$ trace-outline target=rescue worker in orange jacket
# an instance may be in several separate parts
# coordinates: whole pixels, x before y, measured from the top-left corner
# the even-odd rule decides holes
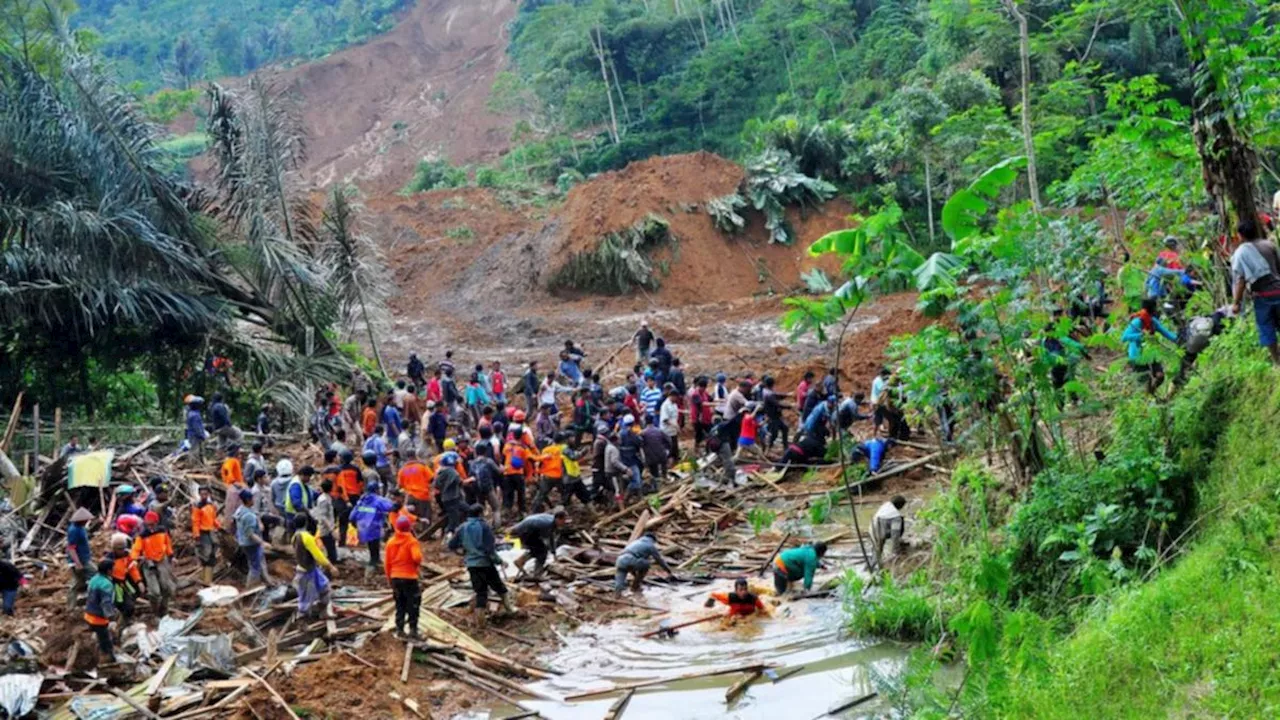
[[[395,605],[395,623],[397,635],[403,637],[407,621],[409,638],[419,638],[418,624],[421,599],[421,588],[419,582],[419,571],[423,558],[419,543],[410,531],[412,524],[407,517],[402,516],[396,520],[394,537],[387,544],[385,554],[385,572],[393,590]]]
[[[338,545],[346,544],[347,539],[350,512],[355,502],[360,498],[364,491],[364,484],[361,471],[355,463],[354,453],[350,450],[344,450],[340,456],[341,463],[332,493],[334,510],[338,526]]]
[[[216,532],[218,527],[217,506],[210,498],[210,489],[202,485],[199,489],[198,499],[192,508],[192,536],[196,543],[197,556],[201,564],[201,581],[206,585],[213,585],[213,569],[216,564],[217,553]]]
[[[750,591],[747,579],[739,577],[735,582],[733,591],[728,593],[712,593],[706,602],[705,607],[711,608],[718,602],[729,607],[728,617],[743,617],[758,614],[766,617],[769,613],[768,608],[758,596]]]
[[[543,512],[546,503],[553,489],[559,491],[562,504],[566,500],[564,486],[564,457],[565,445],[559,441],[559,432],[556,441],[546,445],[536,457],[537,477],[537,488],[532,505],[533,513]]]
[[[144,515],[144,526],[134,543],[131,556],[140,562],[149,600],[158,617],[167,614],[168,605],[176,590],[176,583],[173,573],[171,561],[173,554],[172,542],[168,531],[159,524],[159,515],[151,510]]]
[[[240,505],[239,490],[246,487],[244,470],[240,456],[240,449],[238,444],[233,443],[226,448],[226,456],[219,468],[220,479],[227,487],[224,511],[223,515],[227,524],[223,529],[232,530],[231,519]]]
[[[407,502],[411,506],[414,513],[425,518],[430,521],[433,515],[432,510],[432,482],[435,472],[422,461],[426,451],[422,449],[411,449],[409,453],[409,460],[400,470],[398,476],[398,487],[405,492]]]
[[[131,553],[131,538],[123,533],[113,533],[110,542],[110,553],[107,558],[112,562],[110,577],[114,584],[114,604],[121,617],[120,630],[131,624],[136,607],[136,599],[144,591],[143,580],[137,564]]]
[[[513,418],[516,422],[511,426],[506,443],[503,448],[503,465],[502,498],[504,513],[511,513],[513,506],[518,506],[519,513],[522,517],[526,512],[527,495],[526,486],[534,476],[534,464],[538,455],[532,437],[532,433],[519,422],[524,414],[517,410]]]
[[[419,521],[419,517],[413,512],[411,507],[406,502],[406,494],[403,489],[397,489],[391,493],[390,498],[395,504],[395,508],[387,515],[388,526],[393,529],[398,518],[405,517],[410,520],[411,527]]]

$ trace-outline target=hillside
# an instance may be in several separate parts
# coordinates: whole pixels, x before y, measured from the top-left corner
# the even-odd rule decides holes
[[[81,0],[70,18],[73,27],[94,33],[101,53],[113,61],[123,80],[150,93],[163,87],[197,87],[203,80],[248,73],[270,65],[319,58],[343,47],[364,41],[394,27],[401,12],[416,0],[256,0],[252,2],[231,2],[224,0]]]
[[[427,156],[441,156],[457,163],[492,161],[508,147],[513,119],[490,112],[486,106],[494,77],[505,61],[505,25],[514,15],[516,4],[507,0],[419,0],[390,32],[321,60],[284,71],[282,81],[298,95],[310,149],[306,169],[315,185],[351,182],[387,191],[398,189],[409,177],[417,160]]]

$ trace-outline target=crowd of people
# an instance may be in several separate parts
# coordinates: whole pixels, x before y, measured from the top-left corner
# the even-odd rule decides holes
[[[422,541],[439,537],[444,547],[460,554],[472,580],[474,622],[483,625],[491,594],[507,612],[515,612],[497,547],[504,534],[519,544],[515,580],[541,578],[576,502],[587,516],[626,507],[667,480],[669,471],[688,459],[718,454],[725,482],[734,482],[737,462],[764,463],[780,446],[782,465],[822,462],[832,433],[860,421],[871,422],[874,436],[853,453],[877,470],[893,438],[909,432],[894,399],[894,380],[887,369],[872,383],[869,402],[863,393],[841,396],[837,372],[807,373],[793,394],[783,394],[772,376],[747,373],[731,382],[725,374],[686,376],[682,360],[644,324],[633,337],[637,362],[620,386],[605,389],[585,350],[567,340],[555,366],[544,373],[536,360],[512,383],[497,361],[460,373],[451,350],[431,366],[411,354],[403,378],[380,388],[362,371],[353,372],[348,395],[333,385],[318,391],[308,430],[323,462],[298,465],[273,447],[270,406],[262,406],[251,433],[240,431],[222,394],[212,395],[206,424],[204,398],[186,397],[186,436],[179,450],[200,466],[213,443],[226,501],[216,502],[206,486],[191,507],[190,536],[205,585],[213,583],[225,542],[235,547],[231,560],[251,585],[276,582],[265,561],[269,547],[292,552],[298,611],[312,617],[328,611],[332,583],[340,565],[363,561],[366,581],[382,574],[394,592],[396,633],[417,636]],[[112,654],[111,622],[127,625],[141,596],[161,615],[172,601],[175,512],[166,482],[158,480],[146,487],[119,486],[108,557],[95,563],[85,527],[95,520],[85,509],[76,512],[67,535],[67,554],[75,575],[68,602],[84,602],[85,620],[98,636],[101,651]],[[615,592],[637,591],[654,563],[674,577],[652,532],[625,546],[616,561]],[[799,580],[807,590],[825,548],[820,544],[781,553],[773,573],[780,592]],[[741,615],[755,598],[737,587],[719,600]]]

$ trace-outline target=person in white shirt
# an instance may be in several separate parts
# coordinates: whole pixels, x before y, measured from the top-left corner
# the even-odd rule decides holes
[[[885,413],[882,404],[885,392],[887,391],[892,374],[888,367],[883,367],[872,383],[870,401],[873,406],[873,431],[878,433],[885,418]]]
[[[905,527],[905,519],[900,511],[906,505],[906,499],[899,495],[884,503],[877,511],[873,518],[871,531],[874,549],[874,567],[879,568],[884,547],[891,538],[895,544],[895,554],[901,542]]]
[[[666,392],[666,398],[659,409],[659,427],[670,442],[671,460],[673,464],[679,460],[678,436],[680,431],[679,418],[680,409],[677,400],[678,395],[673,385],[667,383]]]
[[[558,415],[559,411],[555,395],[570,392],[573,388],[570,386],[561,385],[556,379],[553,374],[549,373],[543,380],[539,389],[538,398],[539,407],[551,406],[552,410],[552,416]]]

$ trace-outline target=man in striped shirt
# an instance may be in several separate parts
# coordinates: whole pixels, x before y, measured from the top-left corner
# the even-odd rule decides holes
[[[663,400],[663,392],[657,385],[655,378],[651,376],[646,379],[646,387],[640,391],[640,400],[645,410],[647,418],[646,424],[654,424],[658,416],[659,407]]]

